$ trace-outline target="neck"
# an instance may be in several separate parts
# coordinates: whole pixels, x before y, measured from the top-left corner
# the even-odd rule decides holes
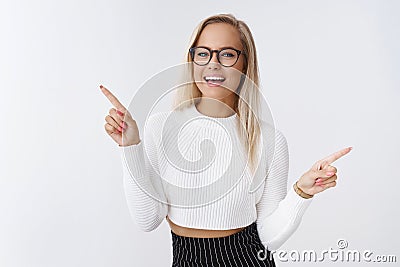
[[[203,114],[210,117],[227,117],[231,116],[236,113],[235,110],[235,99],[233,98],[217,100],[212,98],[202,97],[200,101],[196,106],[198,111]]]

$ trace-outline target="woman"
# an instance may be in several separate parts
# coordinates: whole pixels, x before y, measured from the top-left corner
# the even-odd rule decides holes
[[[271,251],[280,247],[297,228],[305,211],[310,204],[314,195],[336,185],[337,169],[330,164],[350,151],[351,147],[339,151],[317,162],[287,190],[288,170],[288,150],[286,140],[282,133],[261,121],[261,125],[257,123],[259,95],[257,88],[259,84],[257,56],[253,37],[247,25],[230,14],[220,14],[204,19],[194,31],[185,59],[192,67],[194,82],[178,91],[175,99],[176,117],[168,122],[169,127],[165,132],[160,130],[168,118],[165,114],[150,117],[143,144],[141,140],[136,122],[125,107],[104,86],[99,87],[114,106],[106,117],[105,130],[123,150],[124,182],[130,212],[144,231],[150,231],[158,227],[165,218],[170,224],[173,249],[173,266],[276,266]],[[172,139],[176,137],[174,130],[178,125],[171,125],[172,121],[180,121],[185,118],[198,118],[201,122],[179,132],[186,148],[185,157],[194,157],[202,149],[200,157],[213,149],[213,153],[233,151],[231,156],[221,153],[215,157],[214,165],[198,176],[192,172],[178,172],[171,168],[162,152],[174,156],[182,153]],[[222,168],[227,177],[223,185],[218,184],[223,190],[224,196],[217,199],[208,192],[221,193],[210,180],[220,176]],[[209,181],[213,187],[208,187],[207,191],[175,190],[174,183],[181,189],[198,180],[197,187],[202,182]],[[265,178],[254,193],[247,192],[248,185],[256,175]],[[176,162],[182,163],[179,170],[186,170],[190,166],[197,170],[202,166],[199,162],[189,163],[179,158]],[[217,128],[212,128],[216,121],[236,142],[229,142]],[[205,148],[197,145],[207,137],[216,140],[213,147]],[[241,172],[248,156],[250,168],[237,183],[233,183]],[[267,152],[266,158],[256,153],[260,149]],[[274,145],[270,145],[271,138],[263,139],[261,133],[274,139]],[[261,173],[256,172],[257,159],[261,166]],[[248,78],[255,86],[250,86],[244,77]],[[144,156],[144,145],[149,158]],[[229,168],[224,166],[228,158]],[[165,184],[163,179],[171,179]],[[141,190],[141,184],[147,190]],[[195,144],[193,149],[188,144]]]

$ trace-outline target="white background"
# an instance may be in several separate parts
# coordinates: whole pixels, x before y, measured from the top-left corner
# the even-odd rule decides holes
[[[138,88],[151,76],[163,69],[181,62],[192,31],[202,18],[219,13],[231,13],[246,22],[252,30],[256,43],[263,90],[272,109],[276,125],[288,139],[290,158],[289,183],[296,180],[317,160],[347,146],[354,146],[353,151],[333,164],[338,168],[338,185],[318,195],[307,211],[299,228],[280,249],[285,250],[314,250],[319,253],[330,248],[338,249],[336,243],[339,238],[347,239],[350,249],[385,255],[398,253],[400,246],[398,226],[400,222],[399,207],[399,149],[400,51],[400,1],[240,1],[199,1],[195,2],[149,1],[40,1],[0,1],[0,84],[1,88],[0,107],[1,116],[0,147],[0,267],[35,266],[170,266],[172,257],[170,230],[165,220],[154,232],[141,232],[129,215],[123,189],[120,149],[104,131],[104,118],[112,106],[99,90],[99,84],[105,85],[127,106]],[[309,263],[292,263],[277,262],[277,266],[308,266]],[[361,266],[353,263],[336,263],[338,265]],[[327,259],[320,267],[333,263]]]

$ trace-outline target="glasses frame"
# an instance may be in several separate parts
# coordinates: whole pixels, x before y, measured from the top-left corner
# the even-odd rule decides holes
[[[231,67],[235,65],[239,59],[240,55],[242,54],[244,55],[243,51],[237,49],[232,47],[224,47],[219,50],[211,50],[210,48],[203,46],[198,46],[194,47],[191,47],[189,50],[192,60],[196,65],[203,66],[208,65],[211,60],[213,56],[214,52],[217,53],[217,59],[220,64],[225,67]],[[231,49],[238,53],[236,60],[232,65],[228,65],[228,66],[221,63],[220,58],[220,52],[227,49]],[[194,53],[196,48],[203,48],[209,51],[210,55],[209,60],[204,64],[199,64],[194,61]]]

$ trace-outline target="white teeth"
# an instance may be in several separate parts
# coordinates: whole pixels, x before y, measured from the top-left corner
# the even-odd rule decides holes
[[[222,77],[210,76],[206,76],[205,78],[208,82],[208,80],[219,81],[223,81],[226,79]]]

